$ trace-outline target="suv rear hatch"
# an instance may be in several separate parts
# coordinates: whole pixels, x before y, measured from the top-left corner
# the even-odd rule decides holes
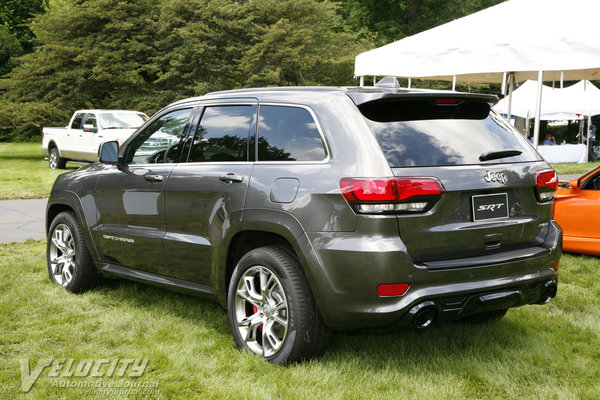
[[[380,97],[363,102],[351,95],[375,136],[395,176],[397,191],[417,189],[412,197],[401,199],[402,206],[377,208],[374,204],[363,210],[369,213],[397,213],[399,233],[413,261],[432,269],[455,268],[520,259],[549,251],[543,246],[549,226],[552,198],[556,183],[556,174],[525,139],[490,108],[496,100],[495,96],[448,93],[406,93],[398,95],[385,94]],[[439,186],[439,195],[435,189],[435,185]]]

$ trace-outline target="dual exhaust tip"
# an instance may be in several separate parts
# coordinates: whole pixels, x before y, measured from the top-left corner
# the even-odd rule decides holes
[[[551,299],[555,297],[557,292],[557,285],[555,281],[553,280],[549,280],[544,283],[542,287],[542,294],[538,303],[539,304],[543,305],[548,303]]]
[[[430,327],[433,323],[437,314],[437,307],[435,303],[431,301],[426,301],[413,307],[409,312],[411,322],[411,326],[417,329],[424,329]]]
[[[425,301],[413,307],[409,312],[409,318],[411,322],[411,326],[419,330],[428,328],[432,325],[437,315],[438,307],[433,301]],[[541,305],[547,304],[550,300],[556,296],[557,290],[557,283],[553,280],[547,280],[542,286],[541,295],[539,300],[537,303]]]

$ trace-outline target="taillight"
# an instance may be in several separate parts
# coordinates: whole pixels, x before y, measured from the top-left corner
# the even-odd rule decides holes
[[[554,197],[555,191],[558,185],[558,178],[556,173],[553,169],[546,170],[536,171],[536,186],[535,190],[538,201],[542,202],[551,201]]]
[[[387,213],[410,212],[422,212],[431,209],[434,205],[445,192],[443,185],[438,179],[430,177],[420,178],[385,177],[387,178],[342,178],[339,183],[341,192],[350,205],[359,213]]]

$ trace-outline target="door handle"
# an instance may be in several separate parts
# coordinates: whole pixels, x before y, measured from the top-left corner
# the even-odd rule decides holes
[[[146,181],[151,182],[162,182],[163,180],[163,176],[159,175],[146,175],[145,178]]]
[[[238,175],[234,173],[228,173],[224,175],[223,175],[219,178],[220,180],[227,183],[236,182],[242,182],[244,177],[240,175]]]

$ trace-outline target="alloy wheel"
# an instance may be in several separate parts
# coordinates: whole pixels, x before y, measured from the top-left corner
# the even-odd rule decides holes
[[[56,226],[52,234],[50,248],[50,267],[52,276],[57,283],[63,286],[67,286],[73,278],[76,267],[76,254],[74,238],[72,231],[67,225],[62,223]]]
[[[271,357],[281,349],[286,340],[289,321],[289,309],[287,299],[282,285],[277,276],[269,269],[263,266],[252,266],[242,275],[238,281],[235,294],[235,318],[239,334],[251,351],[264,357]]]

